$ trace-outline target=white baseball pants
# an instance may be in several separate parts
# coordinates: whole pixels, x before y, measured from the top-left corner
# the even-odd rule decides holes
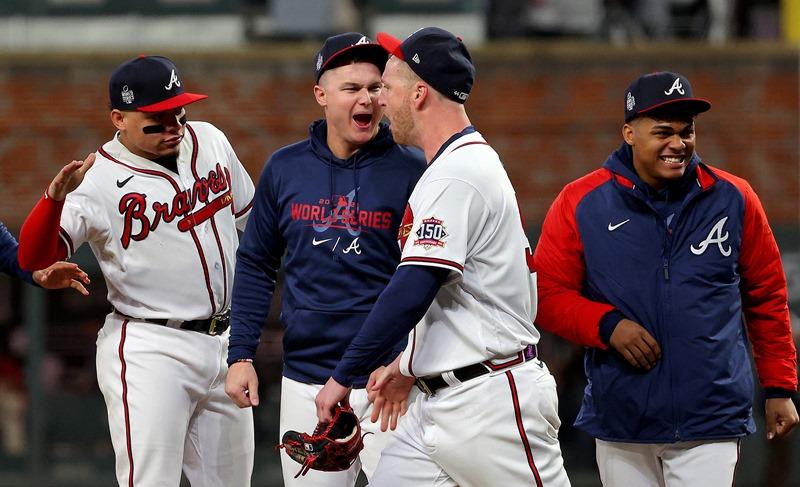
[[[659,444],[624,443],[596,440],[596,455],[601,480],[604,487],[731,487],[734,479],[735,468],[738,462],[740,449],[740,439],[725,440],[693,441]]]
[[[254,431],[251,408],[239,409],[224,392],[228,339],[228,334],[210,336],[191,331],[128,320],[112,313],[98,334],[96,363],[99,385],[106,402],[112,443],[115,451],[117,481],[121,487],[178,487],[183,471],[193,487],[250,487],[254,450]]]
[[[542,361],[532,360],[517,367],[479,377],[457,385],[442,388],[433,395],[419,394],[383,453],[370,487],[490,487],[526,485],[540,487],[568,487],[570,483],[564,469],[558,438],[560,424],[555,381]]]

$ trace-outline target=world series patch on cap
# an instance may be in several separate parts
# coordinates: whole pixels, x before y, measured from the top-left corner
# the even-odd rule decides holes
[[[382,73],[389,56],[382,47],[361,33],[349,32],[330,37],[326,40],[315,58],[315,77],[317,84],[324,71],[340,66],[354,59],[359,59],[376,65]]]
[[[707,100],[694,97],[691,84],[687,78],[679,73],[665,72],[657,72],[641,76],[630,84],[625,95],[625,123],[638,116],[659,108],[670,106],[693,115],[707,111],[711,108],[711,103]]]
[[[179,73],[174,63],[166,57],[141,55],[137,58],[124,62],[113,71],[109,83],[109,96],[111,108],[126,111],[157,112],[173,109],[207,98],[208,95],[185,92]]]
[[[394,56],[405,61],[419,77],[449,99],[464,104],[469,96],[474,82],[475,70],[470,54],[461,39],[446,30],[435,27],[426,27],[415,32],[402,41],[382,31],[377,36],[378,43]]]

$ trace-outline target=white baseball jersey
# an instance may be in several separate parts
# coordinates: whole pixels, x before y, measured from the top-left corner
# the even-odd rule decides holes
[[[211,124],[203,122],[187,123],[177,160],[178,175],[156,163],[133,154],[115,137],[98,149],[96,162],[79,187],[67,196],[61,218],[61,238],[66,242],[70,256],[83,242],[87,241],[98,260],[108,287],[108,300],[120,313],[137,318],[190,320],[207,318],[229,308],[238,239],[236,228],[243,230],[252,204],[254,189],[252,181],[223,133]]]
[[[527,265],[530,249],[513,188],[498,155],[476,131],[456,139],[433,161],[419,181],[410,197],[400,234],[403,251],[400,265],[430,265],[452,270],[449,280],[442,286],[424,317],[412,332],[401,362],[403,375],[423,377],[496,358],[513,356],[527,345],[537,343],[540,335],[533,324],[535,313],[535,277]]]

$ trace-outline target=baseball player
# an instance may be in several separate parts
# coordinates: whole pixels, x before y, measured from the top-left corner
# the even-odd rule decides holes
[[[0,272],[6,273],[30,284],[34,284],[47,289],[71,288],[84,295],[89,294],[84,285],[88,285],[90,280],[87,274],[79,268],[78,264],[65,262],[57,262],[45,269],[32,272],[23,270],[20,266],[17,258],[18,242],[1,221],[0,223]]]
[[[223,133],[207,122],[187,122],[185,106],[207,96],[184,91],[183,81],[172,61],[160,56],[141,56],[120,65],[111,76],[109,87],[111,121],[118,130],[112,139],[82,161],[73,161],[61,170],[22,227],[19,258],[23,267],[38,267],[70,255],[83,243],[89,243],[108,285],[108,299],[113,307],[97,337],[97,379],[106,402],[112,442],[115,450],[117,480],[121,486],[177,486],[182,471],[193,486],[250,486],[254,445],[251,411],[237,408],[224,392],[231,290],[239,228],[244,229],[254,191],[253,184]]]
[[[463,106],[471,92],[475,71],[469,53],[461,40],[445,30],[431,27],[420,29],[402,42],[382,32],[377,40],[391,55],[385,70],[380,102],[386,109],[395,141],[422,148],[429,165],[411,195],[399,235],[402,252],[401,264],[317,399],[318,418],[326,422],[334,405],[345,400],[354,375],[374,368],[387,348],[409,331],[408,346],[383,372],[370,390],[385,424],[389,413],[389,426],[403,410],[401,391],[410,389],[414,377],[421,391],[384,450],[371,486],[493,486],[508,485],[569,486],[559,447],[556,385],[544,363],[535,356],[539,333],[531,323],[535,312],[535,278],[526,266],[530,251],[511,183],[496,152],[472,126]]]
[[[275,288],[275,277],[283,254],[286,283],[282,300],[283,344],[283,375],[281,387],[280,437],[288,430],[309,431],[317,422],[314,398],[329,377],[401,259],[396,237],[408,197],[426,165],[422,153],[394,143],[387,125],[380,123],[384,109],[377,103],[383,69],[388,55],[385,50],[362,34],[350,32],[328,38],[316,57],[314,94],[326,117],[311,124],[308,138],[278,150],[269,159],[258,184],[253,213],[239,249],[233,295],[231,343],[228,360],[230,367],[226,388],[231,396],[242,408],[258,404],[257,377],[252,362]],[[300,467],[286,455],[281,455],[285,486],[353,486],[360,469],[371,478],[383,447],[390,437],[368,420],[372,414],[365,389],[367,374],[355,378],[352,404],[365,432],[375,433],[365,438],[365,448],[349,470],[334,473],[310,471],[305,476],[294,478]],[[406,344],[403,340],[383,362],[390,363]]]
[[[539,326],[588,347],[585,362],[588,383],[576,425],[595,438],[597,461],[603,485],[699,487],[732,485],[742,436],[755,432],[752,410],[753,381],[749,353],[748,336],[761,384],[765,388],[767,439],[786,435],[799,421],[790,396],[797,388],[796,354],[789,323],[786,283],[774,237],[756,193],[745,180],[702,162],[695,150],[695,116],[710,109],[710,102],[694,97],[688,78],[676,73],[659,72],[638,77],[626,90],[622,145],[608,157],[603,167],[565,186],[546,216],[533,263],[539,277]]]

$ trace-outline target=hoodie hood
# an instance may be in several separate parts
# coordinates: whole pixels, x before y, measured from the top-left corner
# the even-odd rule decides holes
[[[393,140],[388,124],[381,122],[376,136],[348,159],[337,158],[331,151],[327,143],[327,121],[322,119],[313,122],[309,127],[309,138],[313,153],[323,162],[336,167],[352,169],[355,162],[355,168],[363,168],[379,160],[393,145]]]

